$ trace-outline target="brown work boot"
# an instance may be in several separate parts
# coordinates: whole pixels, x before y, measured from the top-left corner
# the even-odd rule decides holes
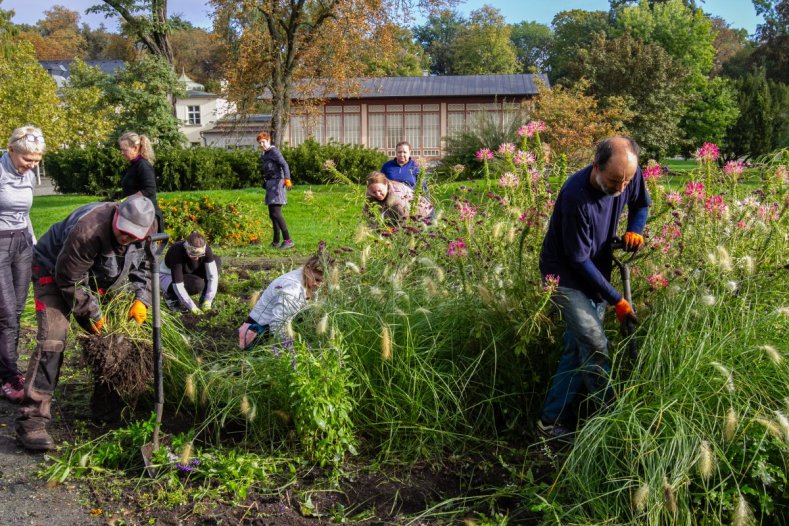
[[[26,449],[34,451],[48,451],[54,449],[55,445],[52,438],[44,428],[36,429],[29,431],[25,431],[17,427],[17,439]]]

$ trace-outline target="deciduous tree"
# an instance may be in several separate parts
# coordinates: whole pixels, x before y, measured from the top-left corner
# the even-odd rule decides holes
[[[610,23],[608,13],[604,11],[595,11],[571,10],[559,12],[553,19],[552,24],[554,32],[554,42],[548,62],[550,67],[550,79],[554,83],[567,79],[570,67],[576,62],[579,50],[589,48],[593,40],[598,34],[607,35],[613,32],[613,27]]]
[[[274,143],[280,141],[292,100],[298,97],[319,100],[330,93],[348,94],[353,92],[354,80],[364,68],[362,61],[364,47],[370,43],[368,36],[384,30],[414,7],[439,7],[450,0],[295,0],[288,2],[273,0],[251,0],[240,2],[233,0],[211,0],[216,9],[216,28],[225,38],[228,45],[227,73],[231,97],[242,110],[252,108],[258,97],[266,92],[270,93],[272,111],[271,132]],[[380,48],[382,54],[392,53],[391,49]]]
[[[77,59],[70,66],[70,77],[72,81],[62,88],[62,109],[66,127],[66,134],[65,145],[71,147],[97,146],[106,143],[116,126],[116,109],[108,99],[101,86],[105,76],[96,69],[90,68],[82,61]]]
[[[547,72],[547,65],[550,52],[554,42],[553,32],[548,26],[535,22],[523,21],[512,25],[511,40],[515,49],[518,60],[520,71],[524,73],[535,72]]]
[[[453,10],[445,9],[436,14],[430,15],[424,25],[413,27],[413,32],[416,40],[430,58],[430,73],[436,75],[445,75],[454,74],[454,57],[452,51],[452,44],[459,31],[467,22],[460,14]]]
[[[461,27],[451,45],[454,73],[464,75],[495,74],[508,74],[515,73],[518,69],[518,65],[514,47],[510,38],[512,30],[498,9],[486,5],[481,8],[471,12],[468,24]]]
[[[789,84],[789,0],[753,0],[757,13],[764,17],[765,23],[757,26],[757,35],[759,46],[755,53],[755,57],[765,68],[767,78]]]

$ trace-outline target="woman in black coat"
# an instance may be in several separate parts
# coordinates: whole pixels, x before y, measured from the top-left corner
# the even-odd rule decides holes
[[[282,214],[282,206],[287,204],[286,190],[292,187],[289,167],[281,152],[271,143],[270,133],[261,131],[256,137],[261,151],[260,161],[266,192],[265,202],[268,207],[273,229],[273,240],[270,246],[284,250],[292,248],[296,245],[290,238],[286,223]],[[280,233],[283,237],[280,244]]]
[[[164,232],[163,216],[159,207],[156,195],[156,180],[153,165],[155,157],[151,142],[147,136],[138,134],[134,132],[126,132],[118,140],[121,153],[131,164],[125,173],[121,181],[122,191],[124,198],[138,193],[150,199],[154,205],[158,223],[157,232]]]

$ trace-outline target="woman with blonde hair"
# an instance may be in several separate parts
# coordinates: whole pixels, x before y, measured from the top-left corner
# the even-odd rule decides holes
[[[314,298],[318,289],[324,280],[324,272],[334,263],[319,255],[313,255],[300,267],[277,278],[269,284],[260,297],[246,320],[239,328],[239,347],[244,350],[249,350],[269,334],[283,335],[286,324],[302,310],[306,307],[308,301]]]
[[[122,156],[131,163],[121,180],[122,193],[124,197],[136,194],[140,194],[151,200],[154,206],[158,223],[157,232],[164,232],[163,215],[159,207],[156,195],[157,190],[154,166],[155,156],[151,141],[147,136],[132,132],[126,132],[118,138],[118,143]]]
[[[203,234],[197,231],[192,231],[186,239],[175,243],[169,247],[164,259],[160,265],[160,282],[166,304],[173,310],[182,310],[197,315],[210,311],[218,289],[219,278],[220,258],[214,254]],[[200,294],[199,307],[190,296],[195,294]]]
[[[296,246],[290,238],[286,223],[282,213],[282,206],[287,204],[286,190],[292,187],[289,167],[281,152],[271,142],[271,138],[268,132],[262,131],[256,136],[261,152],[260,158],[261,168],[264,179],[264,186],[266,190],[265,203],[269,210],[269,216],[272,222],[273,232],[273,240],[271,244],[272,248],[290,249]],[[282,242],[280,243],[280,235],[282,235]]]
[[[364,208],[364,213],[374,225],[380,225],[382,221],[386,226],[395,226],[411,217],[411,207],[415,192],[406,184],[388,179],[383,173],[374,171],[369,174],[367,181],[367,203]],[[429,221],[433,214],[433,207],[429,200],[420,195],[417,205],[413,211],[413,218],[419,221]]]
[[[31,125],[26,125],[13,130],[7,144],[7,151],[0,159],[0,266],[3,270],[0,274],[0,394],[13,402],[19,402],[23,399],[24,377],[18,368],[18,342],[20,317],[25,305],[31,280],[32,253],[35,239],[29,213],[33,200],[33,190],[36,184],[36,177],[34,170],[40,162],[45,150],[45,141],[40,129]]]

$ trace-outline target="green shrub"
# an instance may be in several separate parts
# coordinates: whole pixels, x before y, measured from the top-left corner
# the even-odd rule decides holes
[[[253,243],[259,243],[261,234],[264,229],[262,222],[236,203],[219,203],[212,200],[207,196],[200,197],[177,197],[170,199],[160,199],[159,203],[163,214],[167,232],[173,240],[185,239],[194,229],[203,233],[211,244],[215,244],[219,246],[235,246]]]
[[[363,183],[370,171],[379,170],[384,162],[388,160],[387,156],[377,150],[366,148],[362,146],[341,144],[333,142],[324,146],[320,145],[313,139],[309,139],[297,147],[283,146],[282,152],[289,165],[293,180],[297,184],[312,184],[325,182],[324,161],[329,160],[334,161],[336,169],[356,183]]]
[[[226,150],[219,148],[196,147],[187,149],[169,148],[157,151],[155,166],[158,191],[188,191],[261,187],[263,180],[259,165],[259,153],[251,149]],[[83,193],[115,198],[120,197],[120,181],[128,165],[116,148],[108,146],[103,148],[65,149],[48,155],[46,159],[47,175],[53,179],[58,190],[63,193]],[[291,170],[293,179],[297,184],[312,184],[324,182],[323,163],[328,159],[332,159],[340,171],[356,182],[362,183],[370,171],[379,169],[388,158],[379,151],[358,146],[332,143],[323,147],[311,139],[296,148],[286,147],[281,148]]]

